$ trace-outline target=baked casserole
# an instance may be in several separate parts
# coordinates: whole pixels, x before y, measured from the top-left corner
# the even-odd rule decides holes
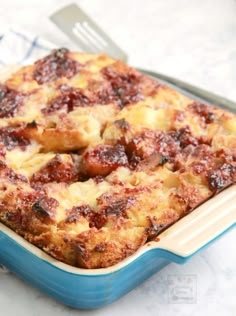
[[[46,57],[7,76],[0,84],[0,220],[30,242],[62,262],[75,266],[92,269],[111,266],[128,257],[149,240],[158,240],[159,233],[214,195],[236,181],[236,115],[218,108],[197,102],[146,76],[122,62],[106,56],[71,52],[59,48]]]

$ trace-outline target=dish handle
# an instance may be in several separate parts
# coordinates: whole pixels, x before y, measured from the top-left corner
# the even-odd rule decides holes
[[[202,248],[224,233],[227,230],[235,226],[236,222],[236,185],[233,185],[220,193],[200,206],[187,216],[183,218],[161,234],[159,236],[160,242],[156,243],[158,249],[162,249],[172,253],[173,254],[182,257],[182,259],[187,259]]]

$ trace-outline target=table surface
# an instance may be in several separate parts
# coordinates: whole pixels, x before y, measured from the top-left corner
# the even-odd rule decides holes
[[[76,2],[105,29],[120,46],[124,48],[129,55],[129,64],[171,75],[207,89],[236,101],[236,1],[230,0],[207,0],[203,1],[195,0],[158,0],[122,0],[114,2],[109,0],[100,0],[88,1],[84,0]],[[0,274],[0,297],[1,315],[15,316],[94,315],[120,315],[121,313],[150,316],[164,315],[169,316],[221,315],[228,316],[236,315],[236,263],[235,240],[236,235],[235,230],[228,233],[215,243],[197,255],[184,265],[170,264],[158,273],[124,297],[111,305],[97,311],[77,311],[64,306],[43,294],[12,274]],[[42,36],[59,45],[74,48],[73,44],[48,20],[48,16],[58,8],[71,2],[64,0],[45,0],[37,1],[25,0],[19,1],[8,0],[0,5],[0,30],[13,25],[18,25]],[[174,286],[185,286],[192,283],[193,298],[190,302],[180,299],[174,300],[171,296],[171,291]]]

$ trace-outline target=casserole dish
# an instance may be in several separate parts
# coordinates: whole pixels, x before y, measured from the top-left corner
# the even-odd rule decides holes
[[[130,291],[145,280],[171,262],[182,264],[188,260],[196,253],[208,245],[230,229],[236,226],[236,186],[234,185],[220,193],[215,197],[209,200],[161,234],[158,241],[153,241],[148,243],[143,246],[133,255],[113,266],[107,268],[86,270],[70,266],[60,262],[54,259],[16,234],[4,225],[0,223],[0,262],[13,272],[22,278],[49,295],[64,304],[74,308],[87,309],[93,309],[101,307],[113,302]]]
[[[184,263],[193,255],[219,237],[228,230],[235,226],[236,216],[235,201],[236,203],[236,188],[235,185],[226,189],[213,198],[201,205],[190,214],[180,220],[175,224],[164,232],[154,241],[149,242],[143,246],[133,255],[113,266],[101,269],[90,269],[86,270],[70,266],[60,262],[47,255],[41,250],[26,241],[4,225],[0,223],[0,263],[4,265],[18,275],[43,291],[61,302],[74,308],[89,309],[101,307],[114,301],[131,290],[136,286],[169,263],[169,262]]]

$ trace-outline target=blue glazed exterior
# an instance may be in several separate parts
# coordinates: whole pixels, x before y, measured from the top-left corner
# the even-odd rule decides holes
[[[181,257],[167,251],[160,249],[150,249],[122,268],[113,272],[101,274],[84,274],[72,273],[59,268],[35,255],[7,235],[0,231],[0,262],[12,271],[33,285],[57,300],[64,304],[75,308],[86,309],[93,309],[101,307],[111,303],[127,293],[155,273],[171,262],[184,263],[193,255],[186,257]],[[204,247],[209,244],[217,238],[208,242]],[[216,237],[220,237],[225,232]],[[233,224],[228,230],[234,226]]]
[[[104,306],[116,300],[131,290],[146,279],[169,263],[168,258],[158,258],[151,251],[122,269],[108,274],[96,275],[83,275],[75,274],[62,270],[39,258],[20,245],[2,232],[0,232],[0,247],[1,251],[0,258],[1,263],[34,286],[66,305],[76,308],[87,309],[92,309]]]

